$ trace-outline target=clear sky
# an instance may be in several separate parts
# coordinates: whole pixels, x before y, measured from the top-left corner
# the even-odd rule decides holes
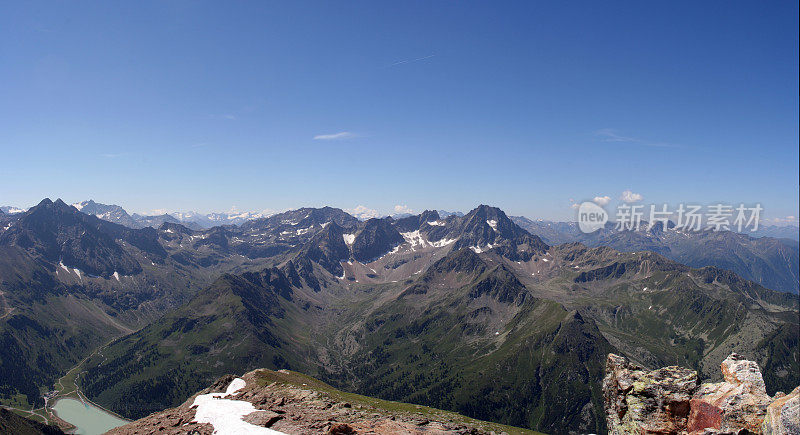
[[[625,189],[643,195],[645,203],[761,202],[769,218],[798,215],[798,1],[606,2],[462,2],[458,1],[347,2],[57,1],[0,2],[0,205],[31,206],[45,196],[73,202],[91,198],[139,212],[156,209],[209,211],[281,209],[328,204],[347,209],[362,205],[386,214],[399,204],[419,212],[426,208],[468,210],[480,203],[496,204],[511,214],[560,219],[573,216],[572,202],[604,195],[616,200]]]

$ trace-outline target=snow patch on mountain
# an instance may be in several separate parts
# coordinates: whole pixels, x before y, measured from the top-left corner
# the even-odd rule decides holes
[[[480,246],[473,246],[469,247],[473,252],[478,253],[480,253],[491,250],[495,245],[488,243],[485,248],[481,248]]]
[[[282,434],[282,432],[254,425],[244,421],[244,417],[258,410],[250,402],[230,399],[225,398],[234,394],[246,386],[246,382],[240,378],[235,378],[227,388],[225,393],[212,393],[197,396],[191,407],[197,407],[194,422],[211,424],[214,428],[214,434],[260,434]]]
[[[404,238],[406,242],[410,244],[412,248],[412,250],[418,248],[416,247],[425,248],[428,244],[428,243],[421,234],[419,230],[416,230],[411,232],[399,233]]]
[[[431,242],[429,242],[431,246],[439,248],[439,247],[443,247],[451,244],[455,242],[457,239],[442,239],[437,241]]]

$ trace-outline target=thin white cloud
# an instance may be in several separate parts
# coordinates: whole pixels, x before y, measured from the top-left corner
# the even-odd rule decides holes
[[[345,131],[331,134],[325,134],[317,135],[312,138],[315,140],[338,140],[349,139],[357,136],[353,133]]]
[[[127,155],[127,153],[104,153],[106,154],[101,154],[102,157],[111,159],[116,158],[122,157]]]
[[[767,219],[764,221],[780,226],[787,226],[789,225],[794,226],[798,226],[799,222],[798,217],[790,215],[783,218],[782,217],[778,217],[771,219]]]
[[[596,131],[595,135],[601,138],[602,141],[607,142],[638,142],[638,139],[631,137],[624,136],[617,134],[616,130],[608,128],[604,128]]]
[[[626,203],[632,203],[639,202],[643,200],[643,195],[636,193],[635,193],[630,190],[626,190],[621,194],[620,199]]]
[[[407,213],[413,213],[412,209],[405,205],[395,205],[394,207],[394,211],[396,214]]]
[[[435,54],[433,54],[426,56],[417,58],[401,60],[393,63],[386,66],[386,68],[400,65],[410,63],[417,62],[425,60],[432,58],[436,56]]]
[[[380,215],[378,211],[374,209],[371,209],[363,205],[359,205],[352,209],[346,209],[345,211],[357,218],[363,220],[380,217]]]
[[[208,117],[215,119],[233,120],[237,120],[237,115],[232,113],[225,113],[221,114],[209,114]]]
[[[608,196],[598,196],[594,197],[593,202],[602,207],[606,206],[611,200],[612,199]]]
[[[650,147],[673,148],[682,148],[682,146],[677,144],[651,141],[629,136],[619,134],[616,130],[609,128],[606,128],[595,131],[594,134],[603,142],[630,143]]]

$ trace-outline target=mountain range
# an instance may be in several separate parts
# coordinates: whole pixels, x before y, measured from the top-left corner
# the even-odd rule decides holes
[[[668,258],[693,267],[713,266],[730,270],[743,277],[775,290],[796,293],[800,290],[800,245],[796,239],[798,229],[794,228],[795,239],[752,236],[730,231],[681,231],[671,223],[665,229],[660,221],[651,226],[646,221],[635,231],[619,231],[613,223],[608,223],[604,228],[589,234],[581,232],[576,223],[536,221],[523,217],[512,217],[513,221],[530,232],[540,235],[550,243],[580,242],[589,246],[607,246],[624,252],[649,251],[656,252]],[[778,227],[761,228],[767,232]],[[782,229],[791,230],[790,226]]]
[[[617,352],[648,368],[678,363],[695,369],[706,379],[720,378],[719,362],[734,350],[760,363],[769,392],[792,390],[800,381],[798,361],[798,295],[772,290],[721,267],[684,265],[650,249],[626,251],[589,243],[553,243],[519,225],[498,208],[482,205],[461,216],[428,211],[407,217],[360,220],[337,208],[304,208],[228,226],[197,230],[175,222],[162,222],[158,228],[132,228],[104,220],[59,201],[46,200],[18,216],[0,231],[0,363],[0,401],[36,406],[55,380],[78,363],[85,372],[78,384],[94,402],[132,419],[178,405],[225,373],[243,373],[257,368],[290,369],[312,375],[342,390],[454,411],[474,418],[555,433],[605,431],[601,380],[606,354]]]
[[[626,252],[645,250],[656,252],[681,263],[696,267],[714,266],[734,271],[739,275],[775,290],[796,293],[800,292],[800,244],[797,240],[800,233],[796,227],[761,226],[758,234],[774,234],[781,237],[751,234],[743,234],[730,231],[714,232],[710,231],[692,232],[676,230],[672,224],[664,230],[659,222],[651,227],[646,221],[637,231],[618,231],[612,222],[596,233],[586,234],[580,231],[575,222],[555,222],[529,219],[524,217],[512,217],[513,222],[551,244],[580,242],[590,246],[608,246]],[[238,226],[248,222],[269,217],[263,213],[217,213],[203,214],[192,212],[148,216],[136,214],[130,215],[120,206],[102,204],[89,200],[72,205],[82,212],[96,216],[101,219],[133,228],[159,227],[164,223],[181,224],[193,230],[202,230],[220,226]],[[439,216],[446,217],[453,215],[461,218],[464,213],[438,211]],[[392,216],[396,221],[413,215],[405,213]],[[16,214],[9,217],[16,216],[23,210],[13,209]]]

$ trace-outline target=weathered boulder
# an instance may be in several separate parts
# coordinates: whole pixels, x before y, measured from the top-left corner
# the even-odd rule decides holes
[[[788,395],[780,397],[777,394],[775,399],[767,408],[766,416],[762,425],[762,431],[764,435],[795,435],[800,434],[800,387],[797,387]]]
[[[733,352],[721,363],[721,369],[725,382],[736,384],[749,383],[757,390],[766,392],[766,389],[761,372],[758,366],[755,362],[746,359],[742,356]]]
[[[724,382],[703,384],[691,400],[691,411],[688,422],[687,429],[690,433],[703,433],[709,429],[721,432],[734,432],[745,430],[754,433],[760,432],[767,408],[773,399],[767,394],[761,373],[756,363],[748,360],[737,354],[732,354],[721,363]]]
[[[690,401],[699,386],[698,373],[692,370],[674,366],[651,371],[646,370],[617,355],[609,354],[606,363],[606,374],[603,383],[605,407],[608,430],[610,434],[677,434],[685,431],[690,411]]]

